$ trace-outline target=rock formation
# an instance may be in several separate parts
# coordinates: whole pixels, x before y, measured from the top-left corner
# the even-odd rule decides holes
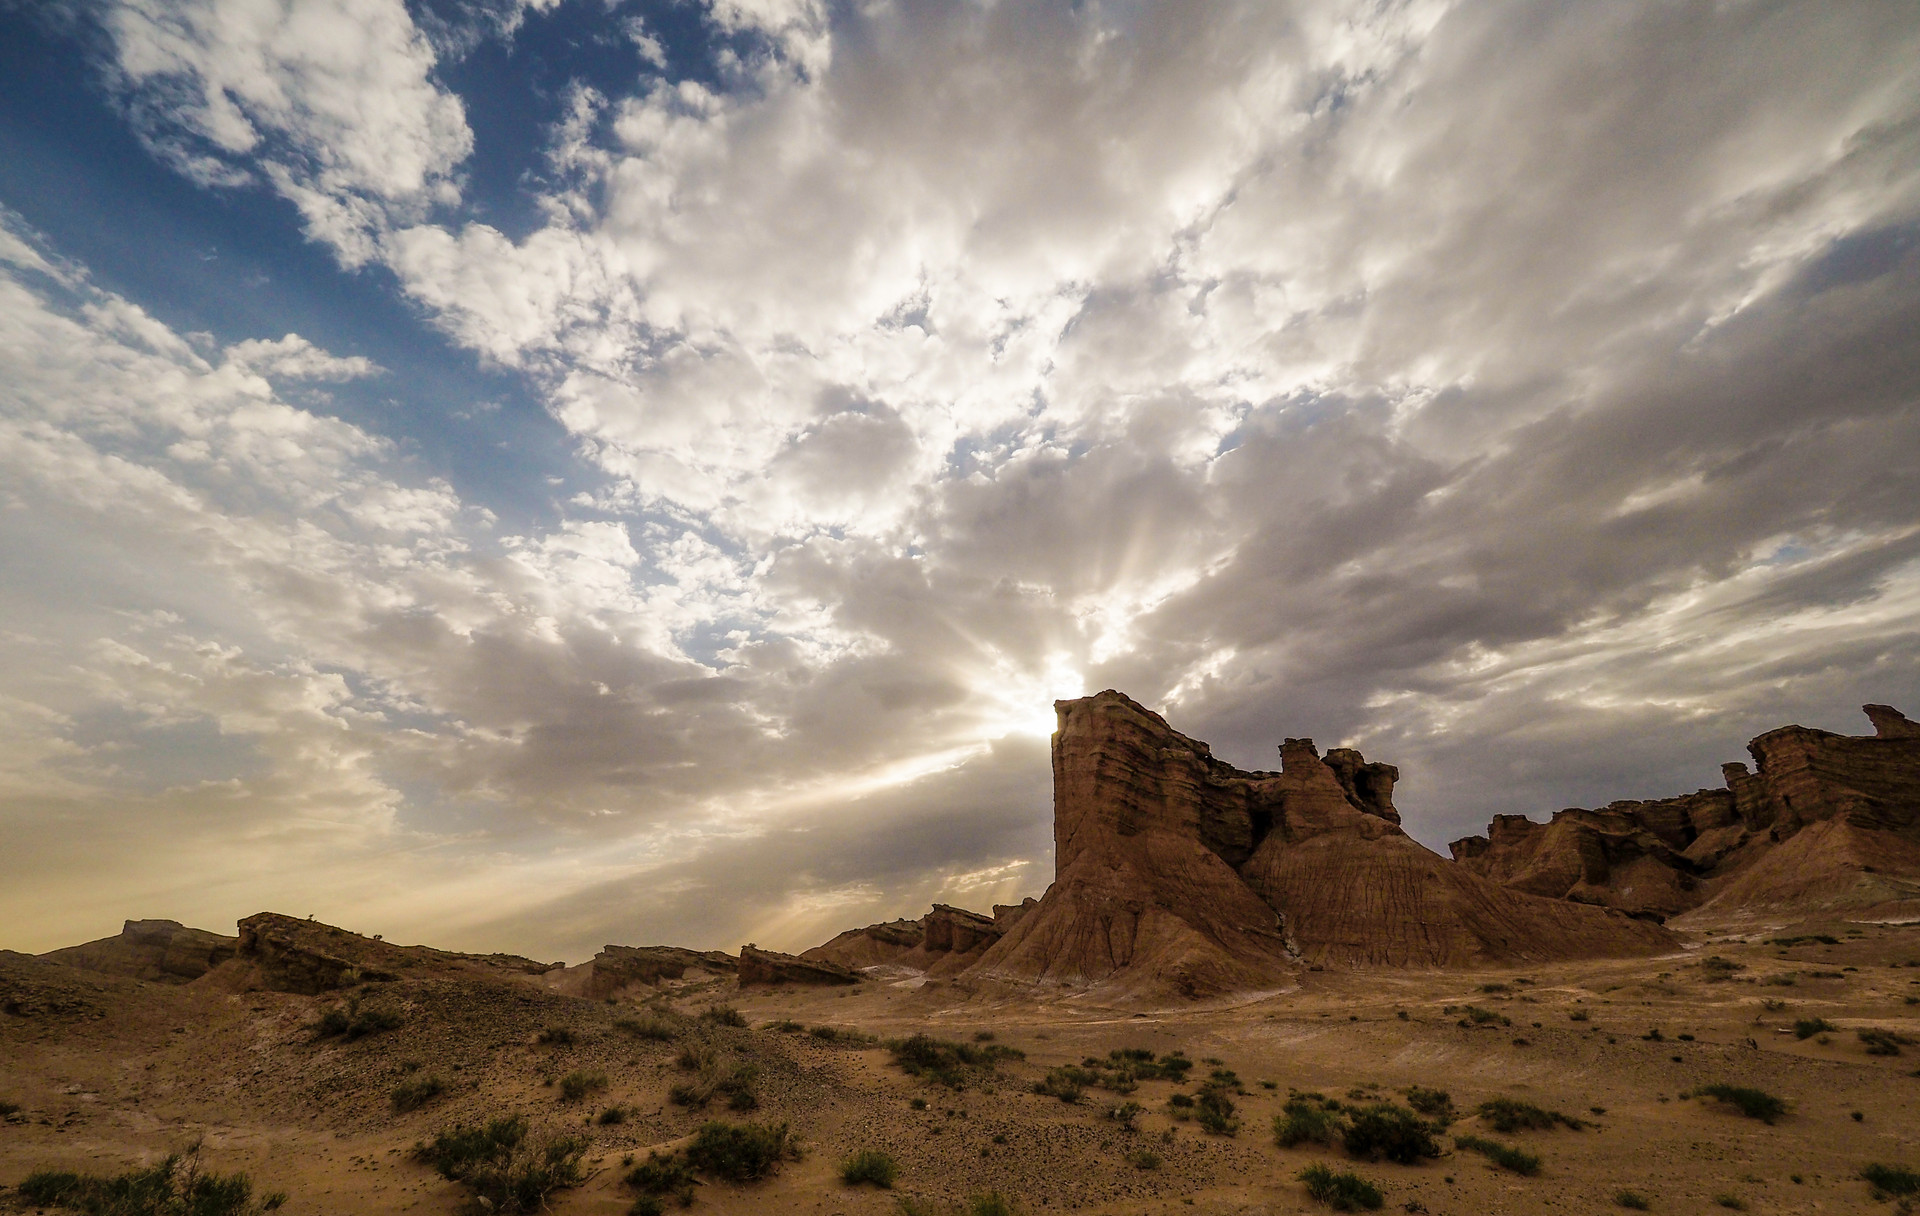
[[[237,938],[188,927],[170,919],[126,920],[121,934],[39,955],[48,961],[93,971],[156,982],[181,983],[192,981],[235,955]]]
[[[722,951],[702,951],[666,946],[631,947],[609,944],[582,968],[568,968],[566,978],[574,982],[558,986],[595,999],[603,999],[634,985],[659,986],[667,982],[683,980],[690,970],[709,976],[723,976],[737,973],[739,961]],[[574,972],[585,972],[584,979],[575,979]]]
[[[368,980],[386,981],[439,973],[491,973],[535,977],[563,968],[563,963],[546,963],[507,954],[476,955],[444,951],[422,946],[399,946],[314,921],[273,913],[259,913],[240,920],[236,957],[254,967],[257,981],[265,987],[299,993],[314,994],[347,987]]]
[[[1759,736],[1748,744],[1755,770],[1735,762],[1722,766],[1727,786],[1654,802],[1615,802],[1600,810],[1567,809],[1543,824],[1518,815],[1496,816],[1486,836],[1454,841],[1450,850],[1462,866],[1517,891],[1662,917],[1694,912],[1707,919],[1765,913],[1873,912],[1891,914],[1920,911],[1920,727],[1887,705],[1863,706],[1876,734],[1860,738],[1791,725]]]
[[[832,962],[759,949],[752,943],[742,948],[738,966],[739,983],[743,987],[750,985],[845,985],[859,983],[859,977],[851,969]]]
[[[1018,905],[994,905],[992,917],[948,905],[937,904],[920,920],[894,920],[843,932],[828,942],[803,952],[801,958],[831,962],[857,970],[890,970],[897,973],[922,973],[936,977],[951,976],[967,969],[1039,901],[1030,898]]]
[[[1280,772],[1243,772],[1212,757],[1210,750],[1118,692],[1056,703],[1060,726],[1053,740],[1056,878],[1045,895],[965,972],[966,978],[1101,988],[1112,996],[1195,998],[1285,985],[1303,960],[1402,965],[1439,965],[1646,953],[1671,947],[1668,933],[1617,913],[1517,893],[1433,854],[1404,835],[1391,797],[1398,770],[1342,748],[1320,757],[1309,739],[1286,740]]]

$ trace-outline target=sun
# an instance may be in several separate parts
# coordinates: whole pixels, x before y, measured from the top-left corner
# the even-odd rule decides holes
[[[1086,695],[1085,677],[1070,654],[1055,652],[1048,656],[1038,671],[1026,666],[1019,666],[1002,656],[975,686],[975,693],[983,701],[982,713],[988,737],[999,738],[1015,735],[1040,738],[1049,738],[1058,726],[1053,701]]]

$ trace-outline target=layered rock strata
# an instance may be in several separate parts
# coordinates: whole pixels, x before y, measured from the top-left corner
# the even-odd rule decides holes
[[[1661,918],[1697,911],[1708,918],[1763,913],[1899,913],[1920,910],[1920,727],[1888,705],[1862,707],[1876,731],[1873,736],[1848,736],[1792,725],[1760,735],[1748,744],[1755,768],[1738,763],[1722,765],[1726,786],[1662,800],[1616,802],[1598,810],[1571,807],[1544,823],[1515,815],[1494,817],[1486,836],[1456,840],[1449,848],[1461,866],[1518,891]]]
[[[738,965],[738,976],[741,987],[753,985],[847,985],[859,982],[859,976],[849,968],[832,962],[759,949],[753,943],[742,947]]]
[[[48,961],[92,971],[163,983],[185,983],[198,978],[235,955],[238,939],[186,926],[171,919],[126,920],[119,935],[45,953],[37,957]]]
[[[803,952],[801,958],[830,962],[858,970],[926,974],[937,978],[957,974],[971,966],[1038,902],[1031,898],[1018,905],[994,905],[992,916],[938,903],[922,918],[881,923],[843,932],[828,942]]]
[[[465,954],[418,946],[400,946],[314,921],[273,913],[259,913],[240,920],[236,956],[254,967],[258,983],[277,990],[313,994],[349,987],[368,980],[389,981],[406,976],[476,972],[534,977],[565,968],[563,963],[547,963],[508,954]]]

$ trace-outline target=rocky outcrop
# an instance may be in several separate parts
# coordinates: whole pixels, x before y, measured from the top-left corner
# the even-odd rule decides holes
[[[1116,691],[1055,704],[1061,726],[1054,737],[1056,879],[1045,895],[964,973],[968,979],[1095,987],[1117,996],[1198,998],[1287,984],[1303,961],[1430,966],[1647,953],[1672,947],[1671,935],[1618,913],[1521,894],[1441,858],[1404,835],[1392,797],[1399,770],[1342,747],[1322,758],[1309,738],[1281,743],[1281,771],[1241,771],[1214,758],[1208,748]]]
[[[764,950],[749,944],[742,948],[738,966],[739,983],[743,987],[751,985],[849,985],[859,982],[859,976],[849,968],[833,962]]]
[[[666,946],[633,947],[608,944],[587,965],[589,975],[581,993],[595,999],[603,999],[633,985],[657,986],[686,978],[689,971],[716,976],[732,975],[738,971],[739,961],[722,951],[702,951]]]
[[[1485,837],[1468,837],[1449,846],[1460,865],[1515,890],[1659,917],[1697,912],[1710,917],[1760,912],[1901,911],[1920,897],[1920,727],[1890,706],[1863,706],[1876,734],[1850,737],[1793,725],[1763,734],[1748,744],[1755,768],[1732,762],[1722,766],[1726,787],[1652,802],[1615,802],[1600,810],[1567,809],[1543,824],[1520,816],[1496,816]]]
[[[1018,905],[994,905],[992,916],[938,903],[920,920],[897,920],[846,931],[828,942],[803,952],[801,958],[829,962],[858,970],[885,968],[900,973],[918,972],[942,978],[965,970],[1039,902],[1031,897]]]
[[[399,946],[318,922],[274,913],[260,913],[240,920],[236,956],[254,965],[259,982],[270,988],[312,995],[370,981],[390,981],[402,977],[452,973],[539,976],[564,967],[563,963],[546,963],[507,954],[476,955],[444,951],[421,946]]]
[[[121,934],[39,955],[48,961],[92,971],[155,982],[182,983],[193,981],[234,956],[239,939],[185,926],[176,921],[162,919],[126,920]]]

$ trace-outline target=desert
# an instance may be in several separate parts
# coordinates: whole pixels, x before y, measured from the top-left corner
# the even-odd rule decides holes
[[[905,1212],[1270,1213],[1372,1208],[1417,1212],[1908,1210],[1920,1178],[1920,871],[1906,862],[1920,818],[1920,732],[1889,707],[1869,706],[1873,736],[1782,729],[1754,741],[1755,770],[1729,765],[1730,789],[1504,826],[1442,859],[1401,832],[1390,766],[1289,738],[1277,772],[1240,772],[1133,700],[1112,691],[1061,703],[1053,739],[1057,880],[1036,900],[853,928],[802,954],[613,945],[579,965],[404,946],[309,919],[262,912],[223,935],[162,920],[129,921],[119,936],[35,956],[0,953],[0,1176],[11,1211],[54,1211],[59,1176],[111,1178],[190,1150],[197,1169],[249,1179],[248,1205],[292,1212]],[[448,1144],[505,1122],[545,1181],[521,1194],[448,1164]],[[1601,815],[1616,861],[1572,831]],[[1537,877],[1578,869],[1584,901]],[[1565,864],[1533,835],[1573,837]]]

